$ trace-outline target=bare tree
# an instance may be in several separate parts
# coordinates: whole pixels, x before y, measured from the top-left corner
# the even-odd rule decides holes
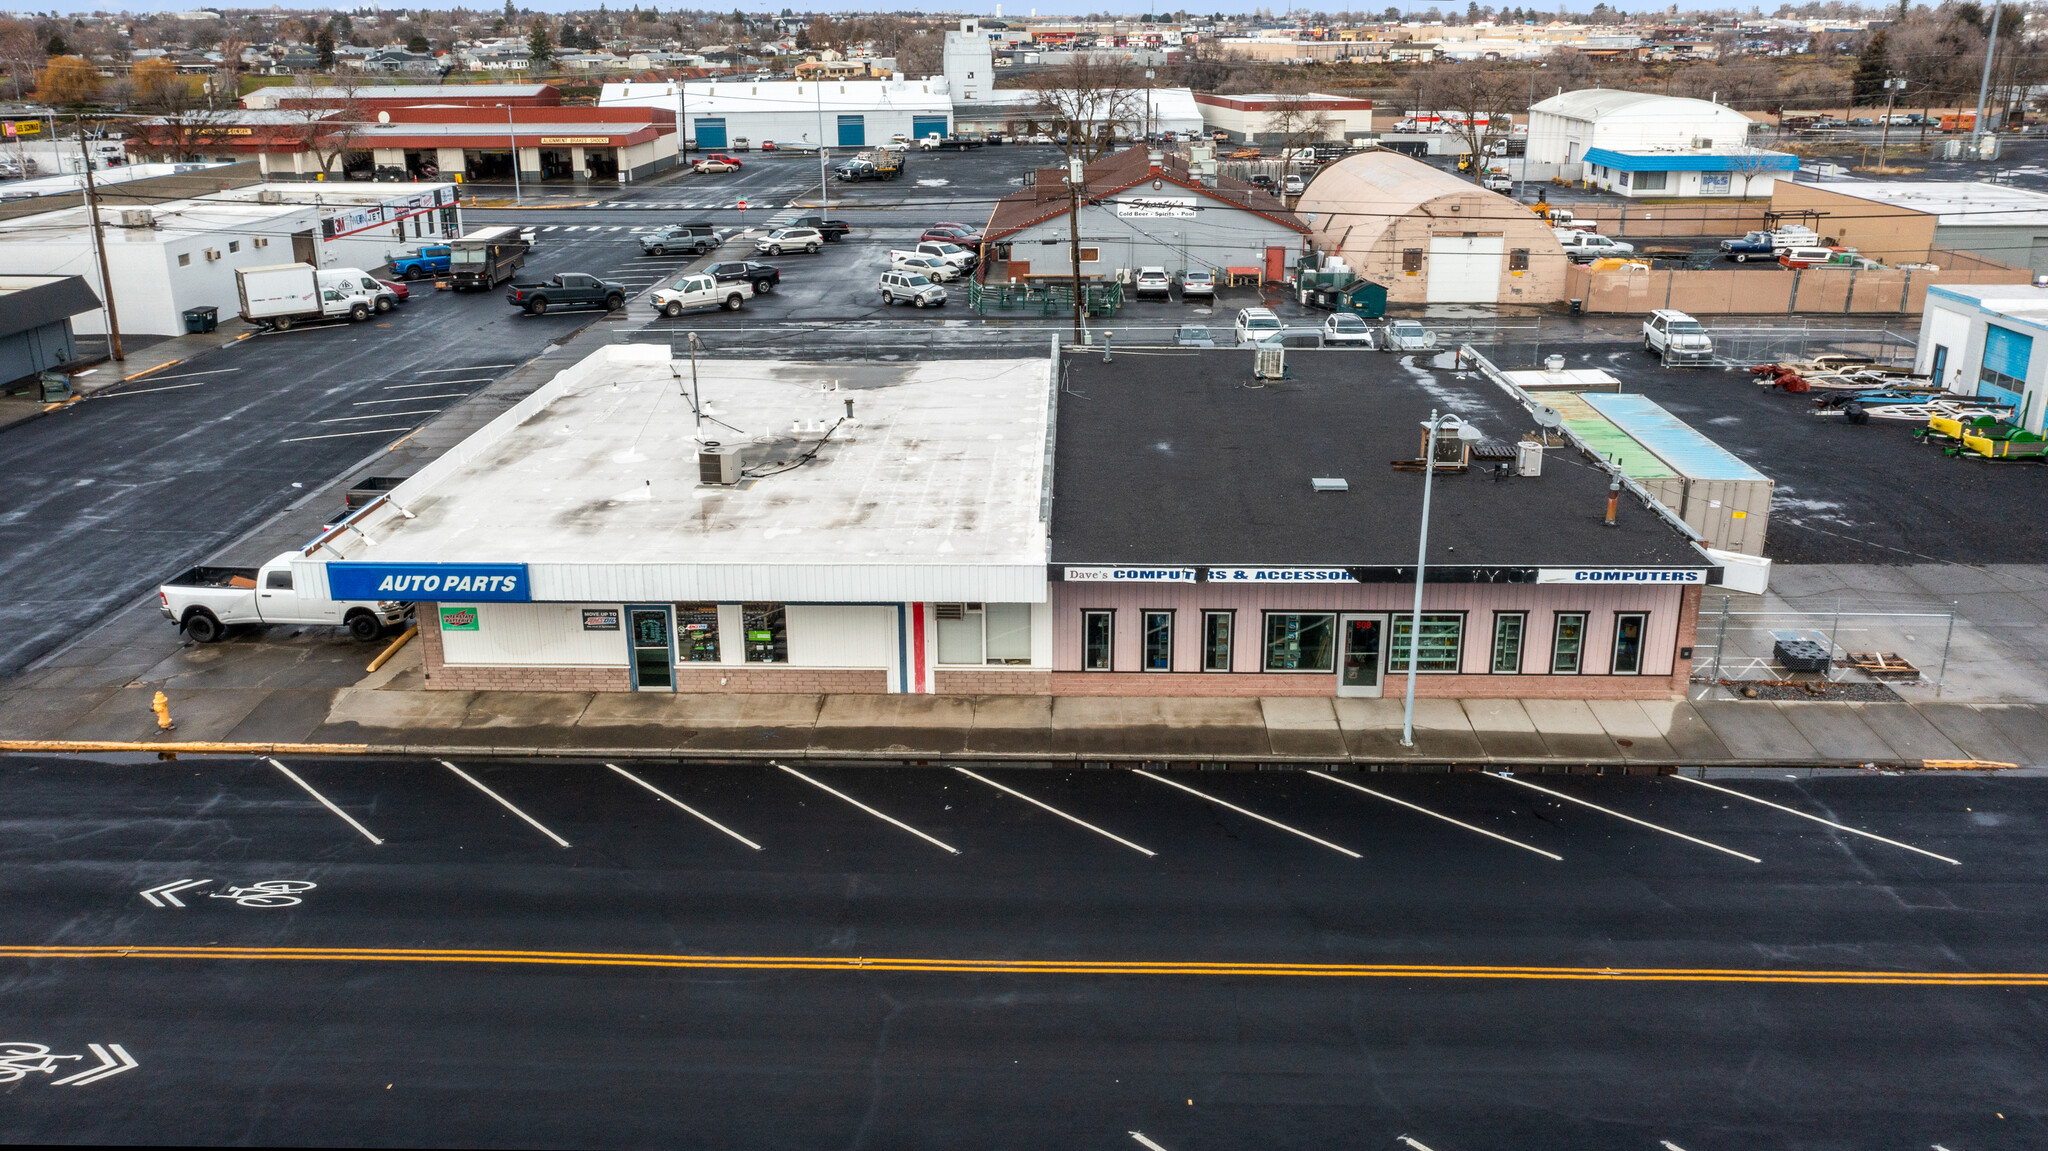
[[[318,160],[321,174],[332,174],[337,161],[344,161],[348,153],[354,150],[365,119],[365,111],[360,99],[361,78],[357,73],[351,72],[331,77],[303,73],[295,75],[295,86],[310,93],[324,89],[330,96],[326,99],[301,99],[301,107],[279,109],[285,121],[282,132]]]
[[[1513,72],[1482,64],[1462,64],[1440,71],[1433,86],[1433,95],[1458,118],[1450,125],[1451,133],[1462,141],[1472,156],[1472,176],[1475,183],[1482,183],[1493,145],[1505,142],[1512,133],[1512,109],[1522,102],[1525,87],[1523,77]]]
[[[1300,153],[1310,144],[1327,139],[1332,125],[1331,119],[1300,83],[1296,82],[1280,93],[1268,106],[1264,125],[1268,134],[1279,137],[1283,174],[1300,160]]]
[[[1146,95],[1136,87],[1137,69],[1122,60],[1093,54],[1077,54],[1069,64],[1040,72],[1031,78],[1031,89],[1036,93],[1036,113],[1066,158],[1069,184],[1070,255],[1074,338],[1080,341],[1083,311],[1079,219],[1085,180],[1080,169],[1114,150],[1118,130],[1141,115],[1139,105]]]

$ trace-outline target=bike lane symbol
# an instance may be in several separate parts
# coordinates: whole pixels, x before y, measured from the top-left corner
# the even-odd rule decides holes
[[[0,1083],[16,1082],[33,1073],[54,1074],[65,1061],[84,1060],[84,1055],[55,1055],[47,1045],[22,1041],[0,1042]],[[87,1047],[100,1062],[96,1065],[51,1082],[51,1086],[83,1086],[133,1069],[140,1065],[121,1045],[90,1043]]]
[[[229,886],[225,891],[209,893],[210,898],[227,899],[244,908],[268,909],[295,906],[303,902],[302,895],[318,886],[311,881],[272,880],[258,882],[243,886]],[[155,908],[187,908],[187,904],[179,898],[180,894],[197,896],[193,889],[212,883],[212,879],[182,879],[140,891],[141,896]]]

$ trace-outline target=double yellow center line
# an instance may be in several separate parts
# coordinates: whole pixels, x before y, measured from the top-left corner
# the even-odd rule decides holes
[[[1188,976],[1282,978],[1519,980],[1990,987],[2048,986],[2048,972],[1972,972],[1508,966],[1479,965],[1021,960],[989,960],[889,957],[742,956],[461,949],[118,946],[0,946],[0,959],[97,959],[299,961],[520,965],[744,971],[828,971],[888,973],[1139,976]]]

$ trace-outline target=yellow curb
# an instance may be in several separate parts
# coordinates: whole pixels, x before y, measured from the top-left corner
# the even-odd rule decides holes
[[[0,740],[0,752],[173,752],[237,754],[369,754],[369,745],[355,744],[180,742],[30,740]]]
[[[181,358],[156,365],[139,372],[123,377],[121,382],[132,382],[168,368],[183,363],[185,359]]]

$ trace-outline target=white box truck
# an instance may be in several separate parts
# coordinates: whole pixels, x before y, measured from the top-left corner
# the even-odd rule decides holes
[[[338,282],[323,284],[318,271],[312,265],[297,263],[237,269],[236,273],[242,320],[272,330],[284,330],[301,321],[344,318],[354,321],[369,318],[376,310],[376,300],[359,287]]]

